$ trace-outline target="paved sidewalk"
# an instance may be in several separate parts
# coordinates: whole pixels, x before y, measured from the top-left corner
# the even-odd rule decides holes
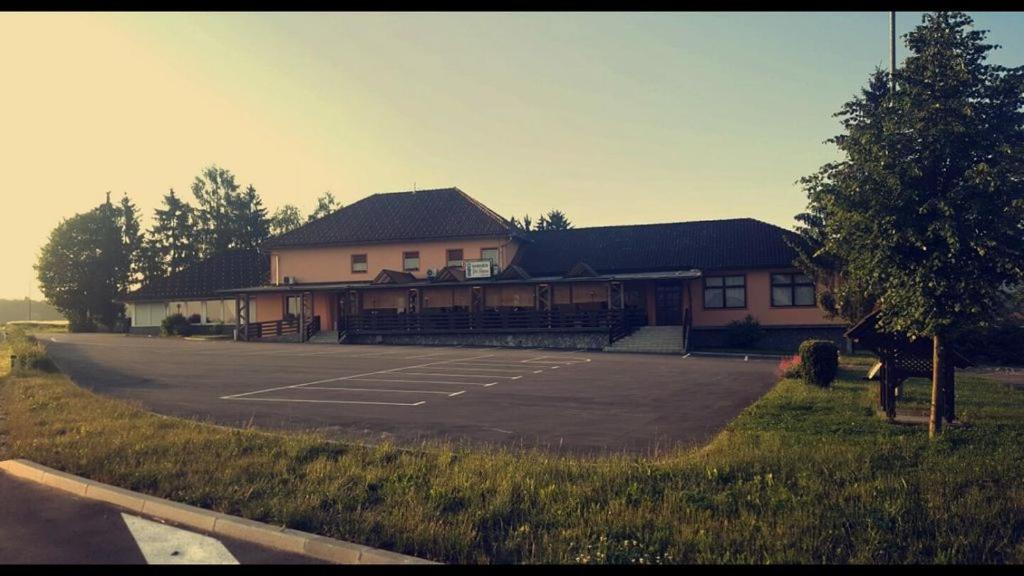
[[[306,564],[319,563],[316,559],[280,551],[220,536],[211,537],[191,529],[181,529],[165,522],[136,514],[112,505],[80,497],[0,472],[0,564],[118,564],[195,563],[288,564]]]

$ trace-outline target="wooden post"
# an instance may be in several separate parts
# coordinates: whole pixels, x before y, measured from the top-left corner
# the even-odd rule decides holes
[[[929,424],[929,437],[934,438],[941,433],[943,408],[943,399],[941,387],[943,376],[943,364],[945,359],[945,355],[943,347],[942,337],[937,334],[933,336],[933,360],[932,383],[932,391]]]

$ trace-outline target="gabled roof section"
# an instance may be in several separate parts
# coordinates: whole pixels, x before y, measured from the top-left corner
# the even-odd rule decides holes
[[[707,271],[731,269],[782,268],[792,267],[796,254],[785,238],[800,238],[795,233],[765,222],[749,218],[736,219],[584,228],[553,231],[534,231],[529,234],[530,241],[521,247],[514,262],[534,276],[562,275],[579,262],[585,262],[599,274],[697,269]]]
[[[518,265],[512,264],[496,276],[496,279],[501,280],[526,280],[533,277],[528,272]]]
[[[123,301],[168,300],[176,300],[218,297],[217,291],[266,284],[269,280],[269,257],[256,251],[236,250],[229,250],[192,265],[174,274],[152,280],[145,285],[127,295]]]
[[[404,284],[416,281],[415,276],[411,273],[393,270],[383,269],[376,277],[371,284]]]
[[[448,266],[441,269],[435,277],[434,282],[461,282],[465,281],[465,272],[463,268],[458,266]]]
[[[289,232],[270,239],[264,244],[264,248],[273,248],[374,243],[468,237],[509,235],[516,233],[507,221],[457,188],[451,188],[374,194]]]
[[[564,277],[569,278],[573,278],[594,277],[599,276],[592,267],[587,263],[582,261],[577,263],[568,270]]]

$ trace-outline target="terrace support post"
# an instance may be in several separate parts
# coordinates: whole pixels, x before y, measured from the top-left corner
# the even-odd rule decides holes
[[[238,341],[243,338],[241,338],[241,328],[240,330],[241,322],[240,315],[241,303],[240,305],[241,296],[236,296],[234,304],[235,304],[235,319],[236,323],[234,333],[234,341]]]
[[[929,437],[933,439],[941,433],[942,426],[943,406],[942,382],[944,373],[945,351],[942,337],[937,334],[933,336],[932,390],[929,423]]]
[[[297,330],[298,342],[301,343],[305,341],[306,311],[306,293],[301,291],[300,296],[299,310],[300,308],[298,331]]]

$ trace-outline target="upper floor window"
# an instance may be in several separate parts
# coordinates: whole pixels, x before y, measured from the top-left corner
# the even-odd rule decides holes
[[[746,300],[745,275],[731,276],[704,277],[704,308],[712,309],[719,308],[746,308]]]
[[[456,266],[461,267],[463,264],[463,249],[448,249],[446,252],[446,266]]]
[[[814,283],[810,277],[803,274],[795,273],[791,274],[771,274],[771,305],[777,307],[800,306],[814,306],[816,303]]]
[[[420,263],[419,252],[417,251],[413,251],[411,252],[403,252],[403,271],[418,271]]]
[[[491,261],[494,266],[500,266],[499,257],[499,252],[498,248],[481,248],[481,259],[487,259]]]
[[[351,271],[354,273],[366,273],[368,269],[367,258],[367,254],[353,254],[351,257]]]

